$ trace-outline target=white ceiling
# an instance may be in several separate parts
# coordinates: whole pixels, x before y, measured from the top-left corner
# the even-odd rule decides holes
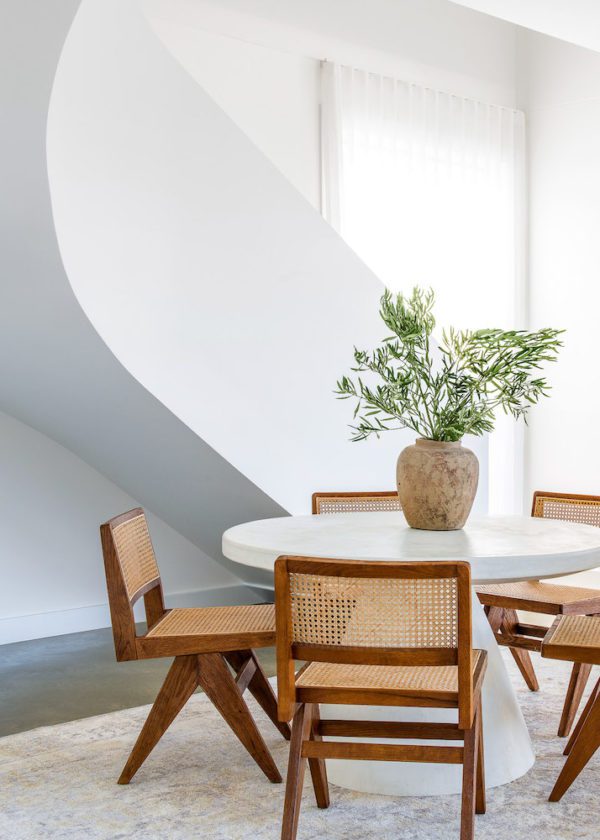
[[[452,0],[455,4],[467,7],[581,46],[600,51],[600,0]]]

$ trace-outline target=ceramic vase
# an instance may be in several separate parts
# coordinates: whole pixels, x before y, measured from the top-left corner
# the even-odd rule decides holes
[[[479,466],[477,456],[469,449],[462,446],[461,442],[444,442],[418,438],[414,445],[406,447],[400,454],[397,464],[397,485],[399,498],[405,518],[410,527],[423,530],[456,530],[463,527],[471,510],[478,484]]]

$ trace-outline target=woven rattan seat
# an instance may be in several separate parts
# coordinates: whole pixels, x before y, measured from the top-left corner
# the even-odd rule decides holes
[[[458,688],[458,666],[400,666],[354,665],[320,662],[313,662],[308,665],[295,680],[301,698],[303,688],[325,688],[371,690],[402,694],[416,692],[431,696],[438,694],[457,696]],[[475,674],[482,651],[473,650],[473,674]]]
[[[253,606],[235,606],[192,608],[176,608],[167,613],[147,634],[147,638],[157,637],[206,636],[217,636],[223,634],[263,633],[268,636],[273,644],[275,640],[275,609],[272,603]]]
[[[544,604],[547,608],[543,612],[559,614],[573,611],[579,614],[586,611],[589,606],[589,612],[594,612],[600,605],[600,592],[595,589],[548,583],[537,581],[522,581],[516,582],[477,586],[476,591],[482,604],[495,605],[497,597],[502,597],[504,603],[508,605],[509,601],[520,602],[514,604],[515,608],[523,608],[522,601],[528,601]]]
[[[585,616],[569,615],[558,618],[542,643],[542,655],[549,658],[556,658],[587,662],[591,664],[600,664],[600,616]]]

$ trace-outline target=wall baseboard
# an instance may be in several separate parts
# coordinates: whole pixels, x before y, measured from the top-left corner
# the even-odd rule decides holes
[[[0,645],[97,629],[110,626],[110,616],[108,603],[63,610],[0,618]],[[256,586],[240,583],[210,589],[164,594],[168,606],[177,607],[231,605],[260,603],[272,601],[272,590]],[[135,607],[136,620],[143,620],[143,605],[141,601]]]

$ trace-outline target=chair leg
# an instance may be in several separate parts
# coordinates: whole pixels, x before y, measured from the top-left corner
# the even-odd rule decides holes
[[[484,741],[483,728],[482,705],[480,698],[479,704],[478,727],[478,746],[477,769],[476,804],[475,809],[477,814],[486,814],[485,766],[484,759]]]
[[[297,834],[298,822],[306,763],[306,759],[302,757],[302,747],[303,741],[308,740],[311,728],[312,707],[301,703],[298,707],[293,720],[289,756],[282,826],[281,840],[295,840]]]
[[[330,804],[329,792],[325,760],[316,758],[309,758],[308,762],[317,804],[318,808],[328,808]],[[311,739],[317,741],[321,741],[322,737],[317,730],[320,718],[319,706],[315,704],[312,708],[311,729]]]
[[[559,801],[585,767],[600,745],[600,697],[596,697],[567,758],[555,785],[550,795],[549,800],[554,802]]]
[[[508,647],[530,691],[535,692],[539,690],[539,684],[534,670],[529,651],[519,648]],[[505,609],[501,627],[501,631],[509,635],[516,635],[515,630],[518,621],[518,617],[515,610]]]
[[[277,699],[272,687],[254,651],[250,650],[227,652],[225,656],[236,671],[243,666],[248,657],[252,657],[256,665],[256,670],[248,686],[250,692],[285,739],[289,740],[292,735],[288,724],[278,720],[277,705]]]
[[[270,781],[276,783],[282,781],[281,776],[232,675],[222,655],[218,653],[197,655],[199,670],[198,680],[201,687],[227,723]]]
[[[485,609],[486,615],[495,635],[498,632],[501,626],[504,615],[504,608],[493,606],[486,606]]]
[[[460,840],[474,840],[474,820],[476,804],[477,768],[479,737],[479,705],[476,710],[471,728],[464,731],[464,750],[462,792],[461,825]]]
[[[576,662],[573,666],[558,730],[558,737],[567,737],[570,731],[592,668],[592,665]]]
[[[518,668],[530,691],[535,692],[539,690],[539,684],[534,670],[529,651],[510,647],[509,649],[516,663]]]
[[[196,656],[177,656],[172,664],[156,699],[153,705],[118,781],[119,784],[128,784],[189,698],[198,686],[198,669]]]
[[[593,705],[600,692],[600,680],[598,680],[589,697],[585,707],[579,718],[566,746],[563,754],[567,756],[570,752]]]

